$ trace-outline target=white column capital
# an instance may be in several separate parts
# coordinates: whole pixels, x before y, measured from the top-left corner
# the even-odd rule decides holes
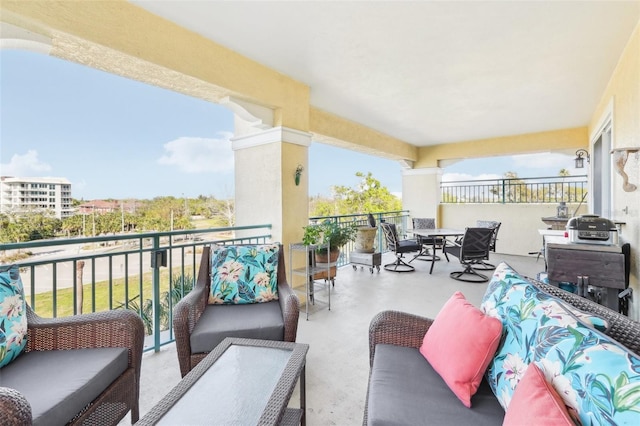
[[[228,96],[220,100],[220,104],[225,106],[234,112],[235,115],[245,122],[249,127],[257,129],[268,129],[274,126],[274,110],[271,108],[230,96]]]
[[[236,150],[254,147],[256,146],[279,142],[284,142],[309,147],[311,143],[312,134],[298,130],[284,127],[276,127],[264,131],[247,135],[231,138],[232,146],[232,150],[236,151]]]

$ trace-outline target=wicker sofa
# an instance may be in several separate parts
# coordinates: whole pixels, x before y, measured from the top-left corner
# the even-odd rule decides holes
[[[9,364],[0,369],[0,425],[48,425],[67,424],[116,425],[130,410],[132,424],[139,419],[139,395],[140,375],[144,338],[143,322],[134,311],[118,310],[93,313],[53,319],[39,317],[26,305],[28,328],[27,345],[24,352]]]
[[[465,407],[449,388],[445,382],[419,351],[426,332],[435,320],[403,312],[393,311],[383,311],[372,319],[369,331],[370,371],[364,417],[364,425],[460,424],[479,425],[501,425],[505,416],[504,396],[496,392],[495,374],[491,375],[488,368],[477,391],[471,400],[471,408]],[[640,331],[640,324],[609,309],[584,298],[530,278],[521,277],[523,281],[546,293],[543,297],[562,302],[609,322],[605,335],[599,335],[605,339],[611,339],[620,344],[617,351],[635,361],[629,362],[633,369],[630,380],[635,387],[640,387]],[[509,332],[508,327],[503,330],[501,345],[492,359],[496,360]],[[634,401],[633,412],[625,412],[632,416],[640,416],[640,402]],[[602,423],[596,418],[590,418],[586,421],[591,424]],[[583,394],[589,394],[593,389],[582,389]],[[487,288],[489,289],[496,279],[496,274]],[[503,267],[501,263],[495,273]],[[524,352],[533,350],[527,347]]]

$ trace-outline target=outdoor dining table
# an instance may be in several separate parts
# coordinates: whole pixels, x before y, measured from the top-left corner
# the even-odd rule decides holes
[[[446,228],[427,228],[423,229],[411,229],[407,230],[414,235],[419,236],[426,238],[430,238],[432,243],[432,252],[431,261],[430,274],[432,274],[433,268],[437,257],[435,256],[436,250],[436,241],[439,237],[443,239],[443,247],[446,243],[446,239],[450,237],[458,237],[464,235],[465,231],[460,229]]]

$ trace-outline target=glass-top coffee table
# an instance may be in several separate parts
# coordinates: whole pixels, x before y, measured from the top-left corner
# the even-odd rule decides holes
[[[309,345],[287,342],[232,338],[226,338],[172,389],[168,394],[135,425],[305,425],[305,361]],[[300,381],[300,408],[286,408],[298,380]]]

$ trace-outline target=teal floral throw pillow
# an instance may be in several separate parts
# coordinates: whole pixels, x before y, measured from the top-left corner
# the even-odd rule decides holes
[[[7,365],[19,355],[25,348],[27,341],[27,326],[26,303],[24,298],[23,285],[19,273],[19,269],[17,265],[8,266],[4,265],[0,267],[0,367]]]
[[[530,363],[535,362],[544,374],[546,379],[563,399],[571,416],[583,425],[626,424],[640,424],[640,360],[639,356],[604,334],[581,321],[565,308],[564,302],[538,289],[504,263],[499,265],[487,289],[480,308],[487,314],[499,318],[503,323],[504,337],[485,375],[501,405],[507,410],[515,389]]]
[[[263,245],[221,246],[212,249],[211,268],[211,289],[208,304],[245,304],[266,302],[278,299],[277,284],[277,279],[279,244]]]

